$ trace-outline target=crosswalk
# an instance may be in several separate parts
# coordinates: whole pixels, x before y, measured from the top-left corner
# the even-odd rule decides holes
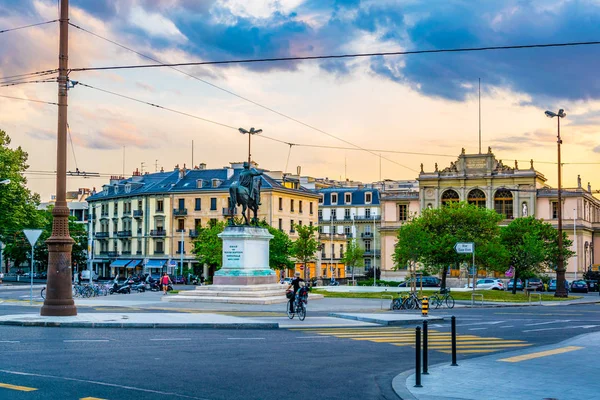
[[[308,335],[323,336],[331,336],[336,338],[387,344],[397,346],[409,346],[414,348],[415,342],[415,330],[410,328],[390,327],[384,327],[380,328],[300,328],[291,330],[300,331]],[[532,345],[522,340],[512,340],[493,337],[485,337],[467,334],[457,334],[456,340],[457,353],[465,354],[482,353],[489,353],[514,348],[526,347]],[[444,353],[451,353],[451,333],[430,329],[428,330],[428,349]]]

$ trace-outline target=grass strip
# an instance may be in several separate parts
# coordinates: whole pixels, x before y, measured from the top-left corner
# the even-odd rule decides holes
[[[484,297],[484,301],[526,303],[529,301],[528,296],[521,292],[517,292],[514,296],[511,292],[493,290],[479,291],[475,290],[475,294],[482,294]],[[313,288],[312,292],[332,298],[366,298],[381,299],[381,295],[392,295],[396,298],[396,294],[392,292],[330,292],[326,290]],[[556,298],[553,293],[541,295],[542,301],[565,301],[579,299],[582,296],[570,296],[567,298]],[[471,300],[472,291],[466,292],[451,292],[452,297],[456,300]],[[423,290],[418,297],[426,296],[430,297],[436,291]],[[533,296],[532,302],[537,301],[537,296]],[[401,292],[401,296],[405,296],[407,292]],[[479,301],[479,296],[475,301]]]

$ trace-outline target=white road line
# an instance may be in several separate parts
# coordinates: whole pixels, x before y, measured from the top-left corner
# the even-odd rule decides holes
[[[148,340],[152,341],[186,341],[193,340],[190,338],[153,338]]]
[[[457,327],[461,327],[477,325],[493,325],[503,323],[507,321],[492,321],[490,322],[484,322],[465,324],[457,325]]]
[[[581,326],[572,326],[562,327],[548,328],[544,328],[528,330],[524,330],[521,332],[534,332],[552,330],[570,329],[574,329],[579,328],[588,329],[600,326],[598,325],[583,325]]]
[[[489,328],[485,328],[483,327],[481,328],[470,328],[469,331],[481,330],[485,330]]]
[[[428,326],[434,328],[440,328],[445,326],[441,324],[432,324]]]
[[[0,342],[1,343],[20,343],[20,341],[13,341],[7,340],[3,340],[1,341]]]
[[[229,340],[265,340],[265,338],[237,338],[233,337],[235,338],[226,338]]]
[[[66,343],[77,342],[109,342],[109,340],[107,339],[88,340],[84,339],[79,339],[81,340],[64,340],[62,341]]]
[[[552,321],[544,322],[529,324],[525,324],[525,326],[534,326],[551,324],[563,322],[571,322],[571,320],[556,320]]]
[[[513,325],[510,325],[506,326],[501,326],[498,328],[510,328],[515,327]]]
[[[55,380],[63,380],[67,381],[85,383],[123,389],[142,392],[166,395],[170,398],[176,397],[199,400],[207,400],[207,399],[198,397],[175,393],[142,388],[122,385],[98,381],[87,380],[60,376],[39,374],[6,370],[0,370],[1,373],[23,376],[29,376],[47,378]]]
[[[295,338],[300,339],[311,339],[318,338],[325,339],[332,338],[329,336],[320,335],[318,336],[298,336]]]

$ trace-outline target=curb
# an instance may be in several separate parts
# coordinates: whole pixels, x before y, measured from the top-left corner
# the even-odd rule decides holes
[[[179,323],[120,323],[98,322],[61,322],[39,321],[0,321],[0,325],[31,327],[93,328],[112,328],[135,329],[215,329],[232,329],[239,330],[243,329],[264,330],[268,330],[279,329],[279,323],[197,323],[193,324]]]
[[[444,317],[419,317],[418,319],[400,320],[386,320],[369,317],[363,317],[355,315],[342,314],[336,313],[329,313],[328,316],[344,319],[354,320],[364,322],[368,322],[386,326],[392,326],[411,325],[416,323],[419,324],[424,321],[439,322],[444,321]]]
[[[521,307],[525,307],[540,306],[545,307],[568,306],[578,305],[593,304],[600,303],[600,297],[598,300],[594,300],[573,302],[567,302],[569,301],[554,303],[556,304],[546,304],[550,302],[534,303],[507,304],[497,303],[485,303],[482,305],[476,305],[464,304],[456,303],[463,308],[498,308]]]
[[[401,400],[418,400],[409,390],[406,386],[406,380],[415,372],[412,370],[408,370],[401,373],[394,377],[392,381],[392,388],[396,394],[400,397]]]
[[[0,291],[7,290],[29,289],[32,286],[28,284],[18,285],[14,285],[10,284],[8,285],[4,284],[0,284]],[[34,284],[33,287],[34,290],[43,288],[47,285],[38,284]]]

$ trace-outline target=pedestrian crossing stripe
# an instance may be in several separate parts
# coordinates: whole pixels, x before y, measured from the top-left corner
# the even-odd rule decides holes
[[[394,327],[387,327],[385,328],[305,328],[291,329],[313,335],[326,336],[359,341],[367,341],[375,343],[383,343],[398,346],[409,346],[414,348],[415,338],[415,329]],[[526,347],[532,345],[526,341],[513,339],[505,339],[494,337],[485,337],[469,334],[456,336],[456,345],[457,353],[465,354],[494,352],[512,348]],[[434,330],[428,330],[428,349],[444,353],[451,353],[451,333]]]

